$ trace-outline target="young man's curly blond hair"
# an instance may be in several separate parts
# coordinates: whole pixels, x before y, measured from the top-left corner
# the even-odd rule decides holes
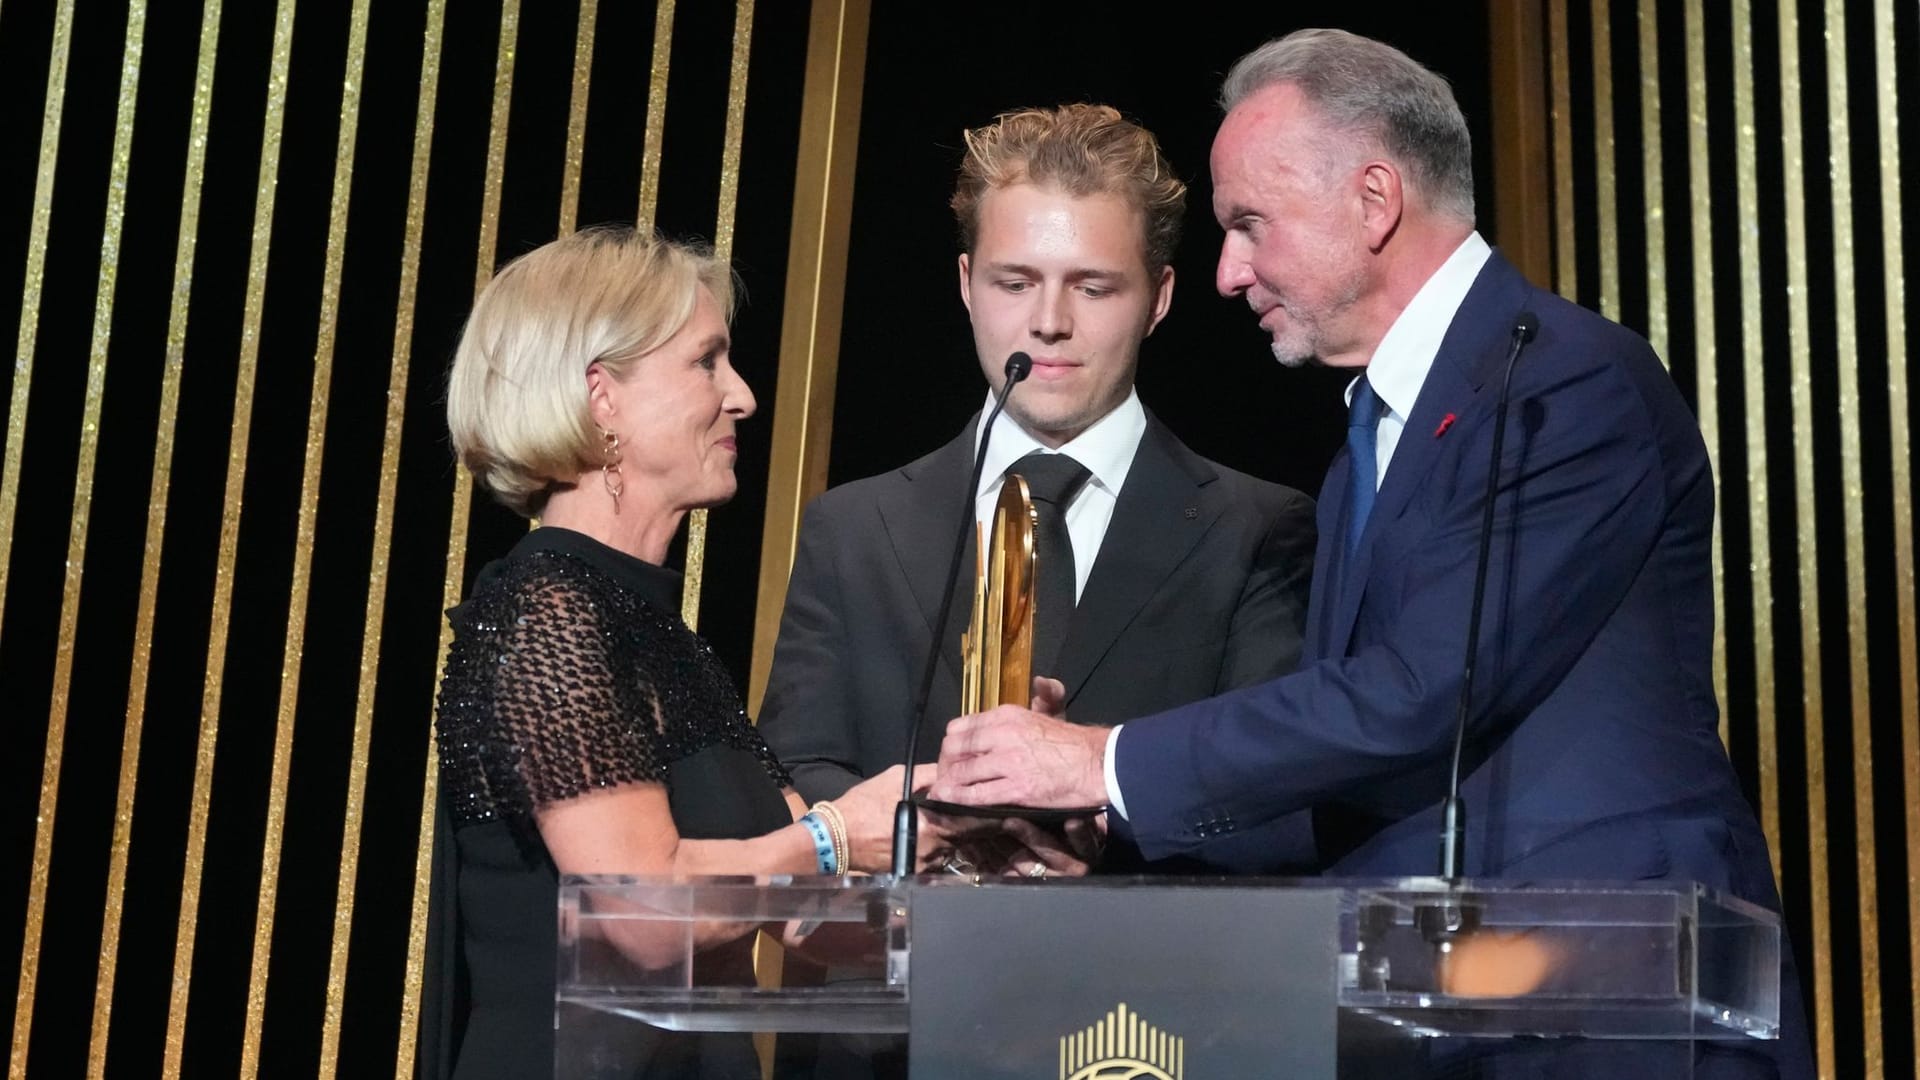
[[[966,152],[950,204],[955,213],[963,252],[972,252],[978,228],[980,202],[988,190],[1024,183],[1056,188],[1076,197],[1107,193],[1121,196],[1142,213],[1145,221],[1144,252],[1149,272],[1155,274],[1169,264],[1178,245],[1184,213],[1185,185],[1174,173],[1153,135],[1108,106],[1080,103],[1051,108],[1014,110],[1000,114],[991,125],[965,131]]]

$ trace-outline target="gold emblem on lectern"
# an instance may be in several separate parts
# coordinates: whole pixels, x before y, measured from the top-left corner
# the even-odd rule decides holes
[[[1060,1080],[1182,1080],[1184,1064],[1184,1039],[1173,1036],[1144,1022],[1122,1002],[1102,1020],[1082,1031],[1060,1038]]]

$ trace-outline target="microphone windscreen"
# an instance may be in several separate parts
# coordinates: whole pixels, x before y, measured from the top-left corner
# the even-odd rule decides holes
[[[1023,351],[1016,351],[1010,355],[1007,361],[1005,371],[1007,378],[1013,382],[1023,381],[1030,373],[1032,366],[1031,356]]]
[[[1527,311],[1516,316],[1513,327],[1513,332],[1523,342],[1531,342],[1538,332],[1539,322],[1534,313]]]

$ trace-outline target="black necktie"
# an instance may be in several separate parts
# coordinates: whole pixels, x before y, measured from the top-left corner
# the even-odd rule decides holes
[[[1066,507],[1090,476],[1089,470],[1070,456],[1035,451],[1010,466],[1006,474],[1025,478],[1036,512],[1036,557],[1038,564],[1033,661],[1033,674],[1053,676],[1076,602],[1076,570],[1071,540],[1065,518]]]

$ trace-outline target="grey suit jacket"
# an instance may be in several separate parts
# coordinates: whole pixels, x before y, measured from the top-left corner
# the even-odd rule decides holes
[[[1227,469],[1195,455],[1151,415],[1068,631],[1055,673],[1068,687],[1067,715],[1077,722],[1112,724],[1291,672],[1299,657],[1316,534],[1312,499],[1296,491]],[[929,643],[972,465],[976,417],[954,441],[899,470],[834,488],[807,508],[759,725],[808,800],[836,797],[860,778],[896,764],[904,754],[910,707]],[[959,711],[959,638],[970,601],[970,577],[954,606],[921,736],[919,760],[935,760],[946,723]]]

